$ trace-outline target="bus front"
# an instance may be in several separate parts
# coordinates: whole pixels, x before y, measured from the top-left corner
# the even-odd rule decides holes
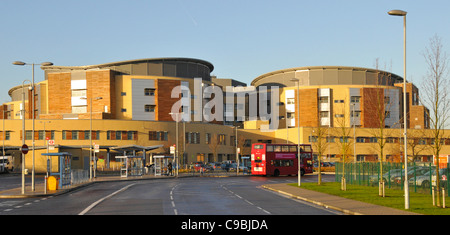
[[[256,143],[252,145],[251,156],[251,167],[252,175],[266,175],[266,145],[261,143]]]

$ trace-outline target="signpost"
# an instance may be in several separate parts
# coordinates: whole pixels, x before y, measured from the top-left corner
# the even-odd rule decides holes
[[[23,146],[22,144],[21,150],[23,154],[27,154],[29,150],[28,146],[25,144]]]

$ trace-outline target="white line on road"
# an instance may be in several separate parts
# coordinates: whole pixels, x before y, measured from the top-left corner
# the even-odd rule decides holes
[[[119,190],[113,193],[108,195],[109,196],[104,197],[93,203],[77,215],[83,215],[85,214],[93,208],[99,204],[103,201],[123,191],[124,191],[130,187],[136,184],[135,182],[134,184],[133,184],[126,186]]]

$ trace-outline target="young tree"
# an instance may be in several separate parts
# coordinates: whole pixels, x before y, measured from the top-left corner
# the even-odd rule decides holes
[[[350,138],[351,132],[349,117],[350,117],[349,106],[350,106],[347,97],[344,102],[336,105],[333,108],[337,111],[336,114],[337,115],[334,119],[335,126],[336,136],[340,136],[340,140],[338,141],[338,145],[340,149],[341,160],[343,165],[342,173],[341,186],[341,190],[346,191],[345,165],[347,160],[347,156],[351,155],[352,138]]]
[[[328,136],[329,128],[321,125],[319,124],[317,127],[313,128],[313,130],[315,141],[313,141],[313,149],[317,152],[318,156],[318,185],[321,185],[322,178],[321,177],[321,158],[323,154],[326,150],[328,146],[327,138]]]
[[[391,73],[387,73],[378,69],[379,68],[378,59],[376,59],[377,76],[375,82],[375,87],[362,89],[364,93],[363,100],[366,111],[370,112],[371,120],[374,120],[369,123],[365,123],[365,127],[375,128],[371,132],[372,136],[376,139],[375,148],[379,155],[379,162],[380,176],[384,175],[383,169],[383,165],[385,153],[386,140],[390,133],[390,129],[386,128],[386,122],[390,115],[392,105],[394,102],[390,100],[389,90],[385,89],[386,86],[393,83]],[[379,182],[379,195],[384,197],[385,185],[382,176]]]
[[[436,160],[436,177],[437,195],[438,206],[440,206],[439,199],[440,201],[440,186],[439,163],[439,157],[441,149],[443,145],[444,135],[444,129],[449,117],[450,104],[447,90],[450,84],[448,75],[448,59],[443,47],[441,40],[441,38],[436,35],[430,39],[430,43],[424,54],[428,70],[426,75],[423,81],[422,88],[424,95],[420,97],[421,102],[430,110],[425,113],[428,115],[430,122],[430,127],[432,134],[432,147],[434,156]]]

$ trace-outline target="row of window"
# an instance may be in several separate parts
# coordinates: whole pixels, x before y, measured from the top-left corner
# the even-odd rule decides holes
[[[377,143],[379,138],[375,137],[356,137],[356,143]],[[430,145],[434,144],[434,138],[414,138],[414,142],[419,145]],[[386,143],[403,143],[405,138],[401,137],[402,138],[396,137],[386,137]],[[353,137],[349,136],[345,137],[340,137],[339,138],[340,143],[348,143],[349,139],[353,139]],[[331,143],[335,143],[335,139],[338,138],[338,137],[326,137],[326,142]],[[318,136],[309,136],[309,142],[317,142],[318,140]],[[446,145],[450,145],[450,139],[442,139],[442,144]]]

